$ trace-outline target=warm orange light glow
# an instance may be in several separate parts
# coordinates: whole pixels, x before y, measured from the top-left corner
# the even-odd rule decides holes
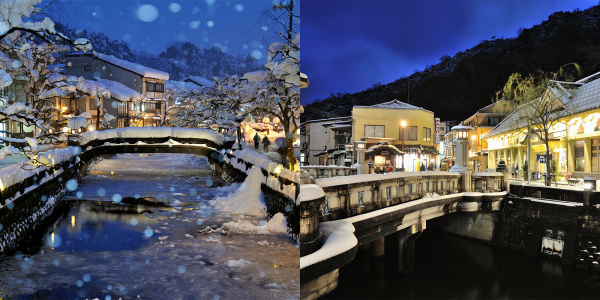
[[[404,117],[401,121],[401,125],[403,128],[406,127],[406,123],[407,124],[405,120],[404,121]]]
[[[472,135],[472,139],[475,140],[476,139],[476,135]]]
[[[76,221],[75,220],[75,216],[72,216],[71,219],[71,223],[72,227],[75,227]]]
[[[375,156],[374,163],[377,164],[383,164],[387,161],[386,160],[385,156]]]

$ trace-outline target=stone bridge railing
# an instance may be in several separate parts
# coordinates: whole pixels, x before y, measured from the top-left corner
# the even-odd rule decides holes
[[[501,201],[506,198],[507,192],[502,192],[501,187],[505,186],[505,175],[501,173],[456,173],[432,171],[428,172],[410,173],[401,172],[382,175],[374,174],[316,179],[310,178],[306,172],[302,174],[303,183],[300,208],[301,212],[301,298],[313,299],[330,291],[336,285],[340,267],[352,260],[359,246],[375,242],[379,251],[383,251],[383,240],[388,235],[395,234],[406,248],[414,253],[414,241],[427,225],[425,221],[456,212],[496,211],[501,210]],[[411,272],[414,268],[414,255],[405,254],[399,267],[404,272]]]
[[[341,176],[346,176],[357,175],[357,169],[353,167],[349,167],[341,166],[329,165],[331,166],[301,166],[301,170],[307,171],[310,176],[316,179],[319,178],[327,178]]]
[[[325,194],[325,200],[322,206],[320,220],[322,222],[344,218],[403,203],[435,194],[444,195],[459,193],[466,190],[463,186],[463,174],[437,171],[428,171],[426,172],[405,172],[387,173],[383,175],[375,174],[319,179],[315,179],[316,184],[322,188]],[[468,191],[488,193],[500,191],[504,178],[502,173],[476,173],[471,176],[471,187]]]

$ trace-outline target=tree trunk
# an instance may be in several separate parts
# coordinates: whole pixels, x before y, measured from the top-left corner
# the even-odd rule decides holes
[[[548,144],[549,144],[548,140],[545,141],[546,151],[546,173],[545,186],[550,186],[551,184],[551,176],[550,161]]]
[[[298,171],[300,170],[295,170],[294,168],[297,162],[294,152],[293,143],[294,139],[290,139],[286,137],[287,153],[287,155],[289,163],[289,169],[293,171]]]

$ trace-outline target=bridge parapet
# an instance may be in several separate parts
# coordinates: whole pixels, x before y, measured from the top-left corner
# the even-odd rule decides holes
[[[350,167],[330,165],[331,166],[301,166],[301,170],[307,171],[310,175],[312,177],[316,179],[319,178],[326,178],[342,176],[348,176],[357,175],[357,169],[354,167]]]
[[[456,173],[433,171],[416,173],[412,172],[406,172],[388,173],[383,175],[375,174],[370,174],[322,179],[316,179],[316,184],[322,188],[325,194],[325,202],[322,207],[320,221],[324,222],[344,218],[411,201],[435,194],[442,195],[452,194],[461,192],[462,174]]]
[[[98,146],[108,142],[130,143],[131,144],[138,142],[157,144],[165,142],[170,139],[185,142],[192,144],[204,144],[215,149],[230,148],[233,143],[232,138],[223,136],[223,135],[213,130],[201,128],[158,127],[129,127],[125,128],[86,132],[77,137],[69,139],[69,143],[74,146],[80,146],[84,148],[88,146]]]

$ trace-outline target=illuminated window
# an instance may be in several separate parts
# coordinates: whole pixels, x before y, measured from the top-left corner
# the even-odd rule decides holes
[[[365,137],[371,137],[382,138],[386,135],[384,135],[385,127],[383,126],[369,125],[365,125]]]
[[[423,130],[423,141],[426,142],[431,142],[431,128],[428,128],[424,127]]]
[[[577,140],[579,141],[575,141],[574,153],[575,163],[575,171],[579,171],[583,173],[585,164],[584,153],[584,141],[582,140]]]

